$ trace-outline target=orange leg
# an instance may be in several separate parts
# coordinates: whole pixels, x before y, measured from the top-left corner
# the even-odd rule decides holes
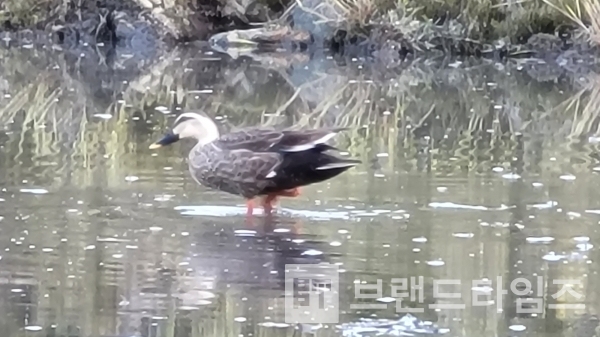
[[[282,191],[278,193],[279,196],[292,197],[296,197],[300,195],[300,190],[298,187],[296,188]]]
[[[291,232],[296,235],[297,235],[301,234],[301,230],[303,226],[301,221],[296,221],[292,227]]]
[[[274,207],[274,205],[277,201],[280,196],[287,197],[296,197],[300,195],[300,193],[299,188],[295,188],[293,189],[292,189],[280,191],[276,193],[268,194],[263,200],[263,208],[265,212],[266,215],[270,215]]]
[[[268,194],[263,200],[263,207],[265,215],[271,215],[271,213],[274,207],[274,203],[276,203],[278,198],[278,194]]]
[[[250,199],[246,200],[247,211],[246,216],[246,224],[250,226],[251,227],[253,227],[253,215],[254,205],[254,201],[253,199]]]

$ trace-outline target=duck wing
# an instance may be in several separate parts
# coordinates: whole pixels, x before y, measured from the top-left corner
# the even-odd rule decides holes
[[[253,128],[251,129],[242,129],[226,134],[222,135],[219,139],[215,141],[215,145],[223,149],[233,150],[238,149],[244,149],[257,152],[267,151],[280,142],[284,136],[283,132],[268,128]]]
[[[191,158],[189,163],[191,172],[196,180],[200,183],[209,187],[225,191],[231,193],[241,195],[247,198],[251,198],[257,195],[263,190],[274,184],[270,178],[275,175],[274,173],[284,160],[280,154],[272,152],[255,152],[245,149],[237,149],[231,150],[219,149],[213,148],[211,149],[205,149],[197,151]]]
[[[324,144],[341,131],[347,128],[324,128],[313,130],[291,130],[289,129],[280,131],[269,128],[253,128],[240,130],[222,136],[214,143],[218,146],[225,149],[245,149],[256,152],[269,151],[274,151],[293,152],[304,151],[321,146],[325,149],[333,149],[335,148]]]
[[[334,147],[324,144],[342,131],[346,130],[348,129],[339,127],[337,128],[323,128],[312,130],[286,130],[282,132],[284,135],[278,144],[280,151],[291,152],[299,152],[321,147],[323,150],[328,149],[335,149]]]
[[[339,174],[361,162],[357,160],[339,158],[324,152],[334,148],[324,144],[343,129],[336,129],[298,130],[276,131],[272,129],[259,129],[241,130],[225,135],[205,146],[196,148],[190,158],[190,169],[195,179],[203,185],[231,193],[240,195],[250,199],[256,196],[294,188],[326,180]]]

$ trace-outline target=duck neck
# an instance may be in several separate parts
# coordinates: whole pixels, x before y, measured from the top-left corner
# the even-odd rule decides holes
[[[199,146],[203,146],[205,145],[213,142],[219,138],[219,129],[218,131],[215,125],[214,130],[212,130],[208,128],[207,127],[206,132],[202,138],[198,139],[198,144]]]
[[[202,118],[201,120],[203,131],[201,137],[198,137],[197,140],[198,141],[197,146],[203,146],[212,142],[219,138],[220,134],[218,129],[215,123],[211,120],[207,118]]]

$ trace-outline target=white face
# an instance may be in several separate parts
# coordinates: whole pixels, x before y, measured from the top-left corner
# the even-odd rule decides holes
[[[179,136],[180,139],[187,138],[196,138],[200,143],[205,144],[211,142],[219,137],[218,129],[214,122],[211,119],[196,113],[183,113],[176,119],[174,128],[173,129],[173,133]],[[186,119],[182,121],[185,117]]]
[[[189,119],[181,122],[176,125],[173,129],[173,133],[179,136],[180,139],[187,138],[194,138],[198,139],[201,138],[204,132],[204,128],[202,124],[198,121],[194,119]]]

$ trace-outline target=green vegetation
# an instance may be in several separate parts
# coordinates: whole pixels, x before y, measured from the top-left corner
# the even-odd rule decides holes
[[[195,6],[184,1],[130,0],[117,5],[101,2],[99,4],[126,11],[135,8],[149,13],[154,22],[173,35],[186,38],[205,37],[208,30],[220,28],[214,19],[219,12],[231,19],[253,26],[289,15],[291,7],[298,7],[312,15],[316,24],[328,24],[336,28],[352,32],[369,34],[372,28],[384,26],[402,33],[409,33],[422,25],[440,25],[452,35],[488,43],[500,40],[510,43],[522,43],[535,33],[562,34],[573,34],[575,39],[581,38],[600,44],[600,0],[469,0],[330,0],[319,2],[300,0],[270,1],[266,0],[218,0]],[[7,27],[26,28],[37,27],[42,28],[49,23],[60,21],[68,17],[72,20],[82,19],[82,11],[95,11],[96,7],[65,0],[7,0],[0,3],[0,21]],[[68,11],[77,11],[76,15],[69,15]]]
[[[51,20],[63,19],[67,11],[68,0],[5,0],[0,2],[0,22],[4,27],[9,29],[24,28],[43,28]]]
[[[328,0],[345,8],[352,7],[351,11],[346,11],[348,20],[362,26],[367,22],[366,18],[380,22],[384,22],[391,17],[402,17],[408,15],[412,18],[423,23],[433,23],[447,26],[459,26],[463,36],[485,42],[490,42],[501,39],[507,39],[514,44],[526,41],[532,35],[538,33],[564,33],[573,31],[577,37],[582,34],[596,43],[600,43],[600,0],[528,0],[522,1],[474,0],[470,1],[454,0],[399,0],[395,1],[373,0]],[[402,25],[398,29],[403,30]]]

